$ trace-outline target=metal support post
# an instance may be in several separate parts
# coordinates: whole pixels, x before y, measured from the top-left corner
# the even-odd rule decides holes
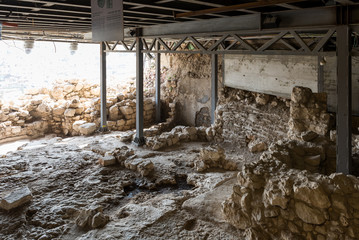
[[[134,140],[134,144],[138,145],[136,146],[141,146],[145,144],[145,139],[143,133],[144,118],[143,117],[143,104],[144,106],[143,97],[143,51],[142,53],[143,47],[143,43],[141,38],[137,37],[136,40],[136,136]]]
[[[320,93],[324,92],[324,71],[325,57],[321,56],[318,56],[318,93]]]
[[[212,54],[211,57],[211,123],[214,124],[215,120],[215,114],[216,106],[218,99],[218,55],[216,54]]]
[[[104,132],[108,131],[107,123],[107,119],[106,102],[107,102],[106,97],[106,54],[105,49],[106,51],[106,46],[104,42],[101,42],[100,47],[100,71],[101,77],[100,75],[101,80],[100,84],[101,92],[100,101],[101,99],[101,125],[99,130],[100,132]]]
[[[156,106],[156,121],[157,123],[161,122],[161,98],[160,100],[161,92],[161,57],[160,53],[156,53],[156,79],[155,86],[156,92],[155,96]],[[156,50],[159,51],[160,49],[160,44],[158,41],[156,44]]]
[[[351,139],[352,135],[351,126],[352,108],[351,73],[351,57],[350,53],[351,49],[350,44],[350,39],[351,33],[348,25],[337,26],[337,127],[336,125],[337,133],[337,156],[336,171],[349,175],[352,171],[352,146]]]

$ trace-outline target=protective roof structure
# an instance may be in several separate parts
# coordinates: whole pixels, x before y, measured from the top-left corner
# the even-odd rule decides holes
[[[348,5],[355,5],[359,3],[359,0],[311,0],[309,1],[297,0],[198,0],[124,0],[124,24],[125,28],[135,28],[181,22],[194,22],[199,20],[258,14],[269,14],[273,12],[289,12],[295,10],[314,8],[325,8],[329,6],[339,5],[343,6]],[[92,41],[86,34],[91,32],[91,0],[51,0],[47,1],[39,0],[0,0],[0,23],[3,23],[3,31],[2,35],[3,39],[26,39],[30,38],[45,40],[58,39],[65,40]]]

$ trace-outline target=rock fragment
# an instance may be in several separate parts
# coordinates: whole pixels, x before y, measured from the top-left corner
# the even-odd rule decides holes
[[[0,202],[0,208],[7,210],[10,210],[19,207],[32,200],[32,194],[30,190],[27,186],[24,187],[12,190],[8,192],[2,193],[0,197],[1,201]]]

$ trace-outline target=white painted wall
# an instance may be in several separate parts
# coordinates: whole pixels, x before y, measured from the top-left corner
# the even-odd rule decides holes
[[[225,71],[224,80],[225,86],[274,95],[289,98],[294,86],[303,86],[311,88],[313,92],[317,92],[318,88],[317,80],[318,76],[318,58],[313,56],[291,56],[269,55],[225,55],[225,60],[224,67]]]

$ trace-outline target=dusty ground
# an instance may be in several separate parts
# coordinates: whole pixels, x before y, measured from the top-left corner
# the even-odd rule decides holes
[[[0,210],[0,239],[164,239],[240,239],[243,234],[224,221],[221,211],[221,203],[230,196],[235,179],[236,172],[213,170],[206,173],[196,173],[193,168],[193,162],[199,155],[199,149],[210,143],[184,143],[164,151],[152,151],[129,144],[127,146],[135,150],[136,159],[150,159],[155,165],[155,174],[148,178],[141,177],[139,173],[118,166],[102,167],[97,162],[101,155],[125,144],[118,140],[118,131],[103,135],[96,135],[92,137],[80,137],[62,138],[53,136],[28,142],[19,147],[18,151],[8,153],[0,159],[0,192],[26,185],[32,190],[33,199],[30,203],[9,212]],[[110,219],[106,226],[100,229],[81,229],[74,223],[81,210],[102,207],[104,212]],[[247,150],[230,149],[227,145],[226,152],[228,158],[236,161],[239,167],[244,161],[244,154],[247,161],[251,160]]]

